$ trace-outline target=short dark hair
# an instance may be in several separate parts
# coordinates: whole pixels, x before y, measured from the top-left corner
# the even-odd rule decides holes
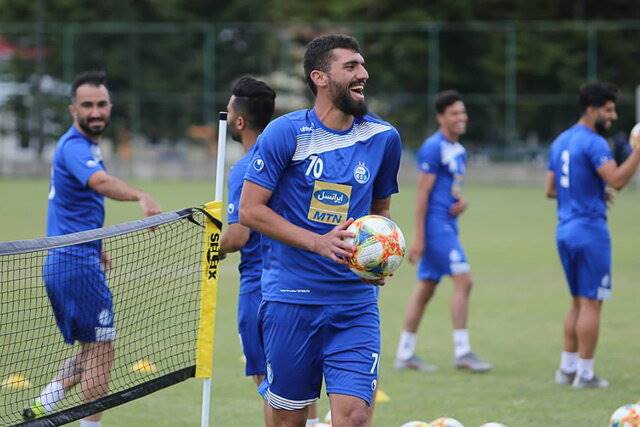
[[[275,99],[276,95],[273,89],[267,84],[250,76],[244,76],[236,81],[232,89],[232,93],[235,97],[233,105],[238,111],[240,115],[244,116],[248,123],[248,127],[257,131],[262,131],[270,121],[273,115],[275,107]]]
[[[333,49],[340,48],[347,49],[357,53],[361,53],[360,47],[357,41],[351,36],[338,34],[332,34],[315,38],[307,45],[304,60],[304,70],[307,83],[315,96],[317,93],[317,88],[311,79],[310,74],[313,70],[317,70],[327,72],[330,66],[331,52]]]
[[[107,87],[107,77],[106,72],[102,71],[87,71],[77,75],[74,80],[71,87],[71,98],[74,99],[76,95],[78,88],[83,85],[87,84],[98,87],[103,86]]]
[[[462,98],[459,92],[455,90],[446,90],[437,94],[435,98],[434,105],[435,109],[438,114],[443,114],[447,108],[455,103],[455,102],[462,101]]]
[[[616,102],[618,90],[613,84],[605,82],[597,82],[584,83],[580,88],[579,97],[579,106],[581,115],[585,113],[588,107],[603,107],[608,101]]]

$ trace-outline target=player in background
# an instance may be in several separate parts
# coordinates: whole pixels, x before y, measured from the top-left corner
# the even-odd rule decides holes
[[[107,394],[114,353],[115,328],[111,293],[107,285],[105,271],[109,269],[111,261],[100,240],[88,243],[50,250],[46,259],[43,274],[47,292],[58,326],[66,343],[71,345],[77,340],[81,346],[75,354],[63,362],[54,378],[43,390],[32,406],[22,411],[25,419],[37,418],[53,411],[66,392],[79,383],[85,403],[95,400]],[[102,134],[109,124],[112,106],[105,72],[87,72],[77,76],[72,85],[70,112],[74,123],[57,143],[52,163],[47,222],[47,236],[63,235],[102,227],[104,223],[104,197],[122,201],[137,201],[146,217],[159,213],[161,208],[150,195],[131,186],[106,172],[99,145]],[[81,427],[99,427],[102,413],[98,413],[81,420]]]
[[[312,40],[305,51],[304,68],[307,82],[315,97],[313,108],[292,112],[272,121],[259,137],[255,154],[247,172],[241,199],[240,220],[242,224],[260,232],[269,249],[264,255],[262,282],[263,299],[259,314],[267,365],[267,377],[262,388],[263,394],[272,408],[275,427],[304,426],[308,407],[319,398],[323,377],[330,402],[333,425],[358,427],[370,425],[377,382],[380,347],[380,321],[377,303],[378,287],[365,282],[349,270],[345,262],[355,248],[342,239],[354,235],[346,230],[355,218],[371,213],[389,217],[390,196],[398,191],[397,176],[401,152],[400,136],[393,126],[367,114],[364,91],[369,76],[357,40],[345,35],[327,35]]]
[[[242,143],[245,155],[231,168],[228,179],[228,213],[227,220],[228,226],[222,237],[220,251],[222,257],[231,252],[240,251],[241,260],[239,265],[240,281],[237,318],[239,335],[245,360],[245,375],[251,376],[258,387],[262,382],[266,373],[266,366],[263,347],[259,333],[257,315],[262,296],[260,285],[262,270],[261,239],[260,234],[238,223],[239,206],[244,176],[253,154],[256,141],[258,136],[270,121],[274,112],[276,93],[265,83],[248,76],[243,76],[235,83],[227,106],[229,131],[233,140]],[[265,400],[265,426],[272,427],[272,418],[270,407]],[[318,422],[314,406],[307,424],[312,425]]]
[[[556,233],[557,248],[565,274],[572,300],[564,321],[564,344],[559,368],[555,375],[555,381],[560,384],[571,384],[576,388],[602,388],[608,386],[608,382],[594,374],[594,357],[598,338],[602,302],[610,297],[612,287],[611,272],[611,245],[606,213],[609,196],[607,185],[617,190],[622,189],[634,175],[640,162],[640,148],[637,144],[630,155],[620,166],[616,166],[607,142],[602,136],[617,118],[616,109],[617,89],[610,84],[599,82],[582,85],[579,97],[580,117],[577,123],[559,135],[550,147],[548,169],[545,184],[546,197],[557,199],[558,223]]]
[[[450,275],[455,285],[451,303],[451,316],[453,325],[454,363],[455,367],[476,372],[484,372],[491,369],[492,365],[483,361],[471,350],[467,326],[470,296],[473,283],[469,265],[458,237],[458,217],[467,209],[467,203],[461,193],[466,161],[466,151],[458,141],[466,131],[468,116],[459,92],[448,90],[437,94],[435,105],[439,129],[423,143],[417,154],[418,180],[415,214],[414,241],[409,251],[409,259],[413,264],[419,261],[417,275],[419,282],[410,299],[405,312],[404,329],[401,334],[394,364],[397,369],[407,368],[428,372],[438,368],[434,365],[427,363],[415,355],[416,334],[427,304],[432,298],[443,275]]]

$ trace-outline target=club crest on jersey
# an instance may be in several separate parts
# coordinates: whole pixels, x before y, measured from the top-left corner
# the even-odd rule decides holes
[[[228,206],[228,214],[232,214],[233,213],[235,209],[235,205],[233,203],[229,203]]]
[[[265,164],[262,158],[257,157],[259,158],[254,159],[253,164],[253,168],[257,171],[259,172],[263,170]]]
[[[357,182],[361,184],[364,184],[369,181],[370,177],[370,173],[364,162],[358,162],[357,166],[354,169],[353,174],[356,181]]]
[[[336,225],[346,220],[348,214],[352,187],[347,185],[332,183],[316,180],[314,186],[307,218],[312,221],[333,225]]]

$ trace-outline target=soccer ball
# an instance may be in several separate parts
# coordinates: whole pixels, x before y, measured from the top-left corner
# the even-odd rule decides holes
[[[627,404],[618,408],[612,415],[609,422],[608,427],[640,427],[640,404]]]
[[[431,426],[427,423],[422,421],[411,421],[406,423],[405,423],[400,427],[429,427]]]
[[[328,424],[329,425],[331,425],[331,411],[329,410],[326,414],[324,418],[324,422]]]
[[[445,417],[441,417],[429,423],[429,427],[464,427],[462,423],[452,418]]]
[[[629,142],[632,147],[635,147],[639,142],[640,144],[640,123],[637,123],[632,129],[630,132],[629,138]]]
[[[345,240],[355,246],[355,252],[348,262],[349,268],[356,274],[365,279],[372,280],[377,280],[390,275],[399,267],[404,257],[406,248],[404,236],[399,227],[392,221],[386,217],[375,215],[369,215],[356,219],[346,230],[353,233],[356,237]]]

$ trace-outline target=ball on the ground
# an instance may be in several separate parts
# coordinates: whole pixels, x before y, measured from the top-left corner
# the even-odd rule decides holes
[[[462,423],[455,419],[446,417],[441,417],[429,423],[429,427],[464,427]]]
[[[427,427],[431,426],[426,422],[422,421],[411,421],[406,423],[405,423],[400,427]]]
[[[377,215],[368,215],[357,219],[346,229],[355,234],[354,238],[345,239],[356,247],[353,255],[348,261],[350,270],[363,278],[369,280],[378,280],[390,275],[398,269],[404,257],[406,249],[405,241],[402,231],[393,221],[385,217]]]
[[[14,373],[9,375],[2,381],[1,386],[6,389],[13,390],[23,389],[29,386],[30,382],[26,379],[24,375],[18,373]]]
[[[640,427],[640,404],[626,404],[616,409],[612,415],[609,422],[608,427]]]
[[[147,374],[154,373],[158,371],[156,365],[152,362],[147,359],[141,359],[134,363],[131,370],[135,372],[143,374]]]
[[[629,137],[629,144],[633,147],[640,143],[640,122],[639,122],[631,129]]]

